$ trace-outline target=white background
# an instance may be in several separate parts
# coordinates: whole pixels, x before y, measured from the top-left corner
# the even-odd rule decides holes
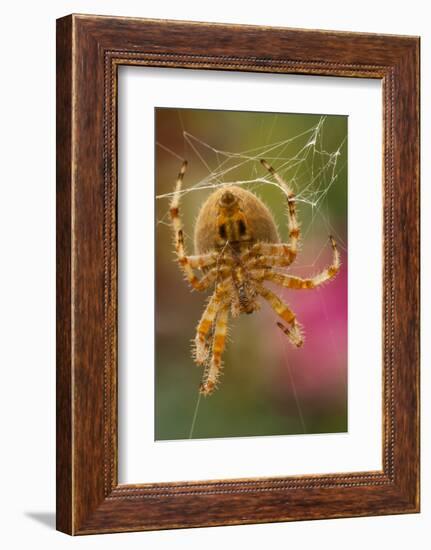
[[[196,480],[376,470],[382,469],[381,402],[381,342],[382,190],[380,185],[382,170],[382,93],[380,81],[372,80],[253,74],[129,67],[121,67],[119,75],[119,241],[119,480],[123,483]],[[154,173],[154,106],[165,107],[172,105],[172,89],[175,89],[175,106],[182,107],[280,112],[284,109],[299,113],[348,114],[348,182],[349,260],[348,433],[282,437],[217,438],[188,441],[154,441],[154,369],[142,367],[154,363],[154,271],[148,267],[148,259],[155,252],[142,247],[142,235],[146,235],[149,243],[154,243],[154,187],[141,183],[151,181]],[[364,309],[362,292],[365,287],[369,304]],[[367,243],[367,262],[363,261],[363,242]],[[363,224],[364,211],[366,204],[367,224]]]
[[[54,418],[55,404],[54,301],[55,199],[55,18],[71,12],[94,13],[345,30],[413,34],[422,35],[422,151],[431,151],[430,97],[431,35],[426,2],[364,1],[357,3],[333,0],[287,3],[268,0],[263,4],[246,1],[233,2],[226,0],[208,3],[197,1],[170,2],[162,0],[153,3],[128,0],[78,1],[57,0],[49,3],[9,2],[3,6],[1,31],[2,49],[2,83],[0,89],[1,173],[0,230],[1,255],[0,314],[1,318],[2,378],[0,404],[1,432],[1,544],[6,548],[30,547],[53,549],[69,547],[90,548],[168,548],[207,549],[238,546],[251,548],[274,547],[357,549],[386,546],[392,549],[428,547],[427,535],[431,518],[430,437],[431,400],[430,383],[431,339],[424,338],[422,348],[423,426],[422,451],[422,515],[333,520],[327,521],[97,536],[74,539],[54,531]],[[423,294],[422,321],[423,335],[431,331],[430,287],[424,283],[431,280],[431,218],[428,214],[431,207],[430,164],[423,155],[422,237],[424,256],[422,266]]]

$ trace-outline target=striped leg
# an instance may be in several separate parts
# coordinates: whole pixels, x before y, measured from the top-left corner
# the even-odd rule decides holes
[[[187,167],[187,161],[184,161],[179,172],[173,197],[170,206],[170,213],[175,240],[175,248],[179,265],[190,285],[197,290],[202,291],[209,287],[209,282],[202,282],[196,275],[194,271],[194,267],[207,267],[215,265],[216,261],[209,257],[211,255],[187,257],[185,250],[183,224],[182,223],[179,210],[179,205],[183,178]]]
[[[221,305],[226,297],[226,288],[219,284],[210,299],[198,325],[195,340],[195,362],[200,365],[204,364],[208,356],[209,350],[207,342],[209,334]]]
[[[199,290],[204,290],[208,289],[211,285],[217,281],[222,281],[226,279],[231,273],[230,269],[226,267],[217,268],[219,267],[213,267],[203,275],[199,282]]]
[[[197,268],[201,269],[206,268],[215,267],[219,265],[233,265],[233,259],[226,256],[222,256],[218,253],[207,253],[209,254],[198,255],[186,256],[188,263],[192,268]]]
[[[272,267],[286,267],[290,265],[293,260],[291,251],[285,243],[280,245],[274,244],[258,243],[259,246],[255,245],[251,251],[243,257],[243,262],[245,258],[245,264],[248,270],[252,270],[257,268]],[[255,254],[260,254],[256,258]]]
[[[281,286],[291,289],[312,289],[326,282],[335,277],[340,268],[340,259],[338,250],[334,239],[330,237],[333,253],[333,257],[332,264],[321,272],[313,277],[304,279],[299,277],[291,276],[281,273],[275,272],[269,269],[262,269],[260,274],[254,274],[258,280],[269,280]]]
[[[287,327],[280,323],[276,323],[288,337],[292,344],[297,347],[301,347],[303,343],[303,338],[301,330],[301,327],[297,321],[295,315],[289,307],[275,294],[273,292],[262,285],[257,283],[256,285],[256,289],[259,295],[263,297],[269,304],[272,308],[288,325]]]
[[[213,392],[217,385],[222,365],[221,357],[224,350],[227,335],[227,331],[229,311],[229,303],[225,303],[221,307],[216,320],[215,325],[212,348],[212,354],[210,363],[200,387],[200,393],[206,396],[210,395]]]
[[[255,244],[247,251],[242,254],[241,261],[247,265],[248,264],[256,262],[261,259],[260,257],[262,256],[274,258],[277,263],[273,265],[284,266],[289,266],[294,260],[296,256],[296,243],[294,249],[292,249],[290,244],[280,243],[272,244],[260,242]]]
[[[298,244],[300,233],[299,225],[297,220],[295,195],[288,185],[278,173],[263,159],[261,159],[261,164],[265,167],[278,183],[285,191],[287,196],[288,216],[288,225],[289,237],[288,244],[293,256],[292,262],[295,257],[296,257]]]

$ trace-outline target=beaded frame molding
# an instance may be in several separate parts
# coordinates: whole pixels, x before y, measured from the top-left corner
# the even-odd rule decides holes
[[[79,15],[71,15],[57,20],[57,529],[69,534],[80,534],[406,513],[419,512],[419,37],[414,37],[265,27]],[[383,322],[383,410],[382,471],[196,482],[126,485],[118,483],[117,386],[117,70],[119,65],[204,69],[381,79],[383,92],[383,296],[382,310]]]

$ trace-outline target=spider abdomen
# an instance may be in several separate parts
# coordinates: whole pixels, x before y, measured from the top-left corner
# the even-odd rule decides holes
[[[221,250],[227,243],[234,249],[241,251],[257,242],[279,243],[280,239],[272,214],[262,201],[253,193],[238,186],[221,187],[211,194],[203,204],[197,218],[194,236],[195,254],[203,254],[213,250]]]

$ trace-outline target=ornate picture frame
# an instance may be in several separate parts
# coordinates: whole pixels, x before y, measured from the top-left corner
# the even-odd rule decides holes
[[[419,38],[415,37],[94,16],[72,15],[57,20],[57,529],[72,535],[99,533],[419,512]],[[150,483],[132,485],[118,484],[117,255],[117,108],[118,67],[122,65],[304,75],[380,79],[383,92],[383,299],[382,308],[383,406],[382,471],[375,471],[272,477]]]

